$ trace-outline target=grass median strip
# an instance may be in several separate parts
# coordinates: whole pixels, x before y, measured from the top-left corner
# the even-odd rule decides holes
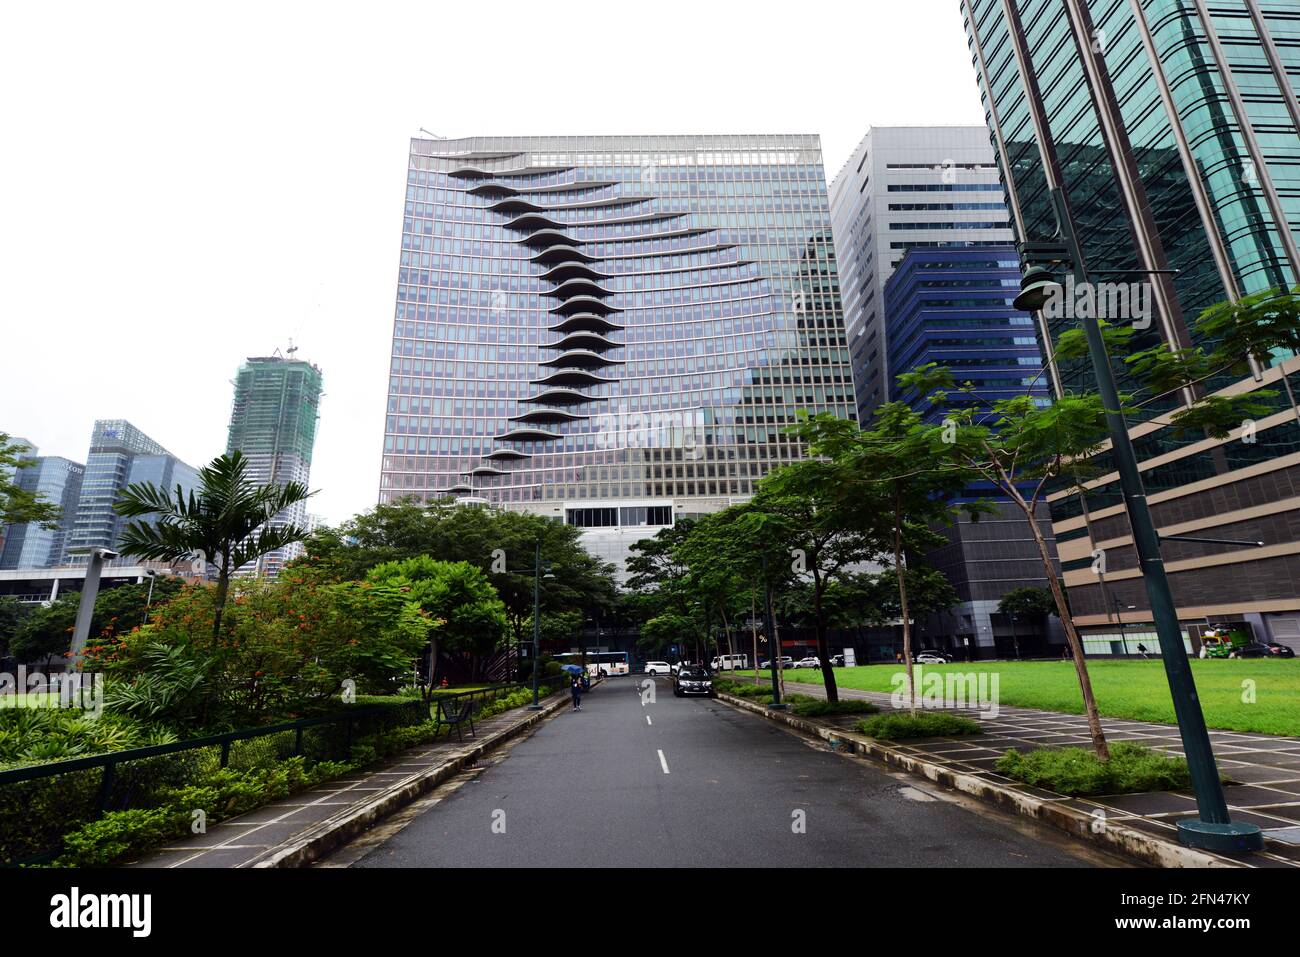
[[[1199,696],[1209,727],[1245,732],[1300,736],[1300,659],[1196,660],[1191,662]],[[1084,711],[1073,664],[1068,661],[990,661],[918,666],[926,673],[987,674],[998,678],[998,702],[1003,705],[1079,714]],[[1088,668],[1103,716],[1174,724],[1175,716],[1162,661],[1088,659]],[[892,663],[834,669],[840,688],[891,693],[898,687],[893,677],[904,671],[900,665]],[[822,675],[817,669],[789,669],[784,672],[786,681],[821,685]],[[757,698],[770,693],[770,686],[736,683],[739,688],[765,688],[745,696]]]

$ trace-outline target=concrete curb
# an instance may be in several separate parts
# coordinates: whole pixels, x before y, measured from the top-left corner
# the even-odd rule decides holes
[[[286,868],[305,867],[358,836],[386,817],[418,799],[490,752],[551,716],[569,703],[565,694],[542,706],[541,710],[527,713],[523,719],[499,731],[464,750],[458,751],[442,763],[419,772],[388,788],[363,805],[349,807],[336,816],[318,822],[292,839],[291,843],[274,848],[243,866],[257,868]]]
[[[1164,868],[1205,867],[1247,867],[1244,863],[1163,840],[1145,832],[1107,821],[1100,827],[1093,816],[1055,801],[1036,797],[997,783],[904,752],[861,734],[827,726],[738,697],[719,692],[718,699],[740,710],[751,712],[809,735],[828,741],[835,740],[850,745],[855,753],[929,780],[1008,811],[1043,822],[1076,838],[1146,865]]]

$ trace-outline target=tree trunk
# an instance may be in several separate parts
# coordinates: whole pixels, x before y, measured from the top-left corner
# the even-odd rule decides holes
[[[1100,760],[1109,762],[1109,747],[1102,728],[1097,704],[1084,658],[1084,651],[1055,571],[1047,545],[1031,508],[1022,498],[1016,496],[1012,498],[1026,516],[1048,580],[1049,587],[1056,605],[1058,616],[1064,628],[1073,659],[1082,694],[1088,724],[1095,752]]]
[[[220,633],[226,600],[228,595],[230,575],[229,562],[229,555],[223,555],[216,590],[214,613],[213,636],[214,651],[220,640]]]
[[[815,626],[819,660],[823,678],[826,698],[827,702],[838,702],[837,682],[830,659],[823,609],[823,594],[824,584],[820,576],[814,572],[814,598]]]
[[[772,663],[777,675],[779,693],[783,701],[785,697],[784,670],[781,660],[781,645],[779,627],[776,616],[775,608],[772,608],[771,615],[773,635],[771,640],[775,643],[775,651],[772,657]]]
[[[903,634],[903,650],[907,681],[908,698],[911,715],[915,715],[917,710],[917,701],[914,682],[910,618],[904,567],[902,557],[902,522],[900,498],[897,486],[895,487],[894,536],[894,562],[899,591]]]
[[[758,638],[756,616],[756,592],[754,584],[751,581],[751,630],[753,650],[753,659],[752,663],[754,674],[754,684],[758,686],[761,682],[759,672],[759,660]]]

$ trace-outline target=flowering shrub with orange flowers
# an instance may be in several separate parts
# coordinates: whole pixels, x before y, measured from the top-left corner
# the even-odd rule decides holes
[[[187,728],[241,727],[318,712],[340,704],[347,680],[358,694],[392,690],[426,643],[431,621],[399,587],[363,582],[326,583],[288,572],[276,581],[241,579],[234,581],[218,638],[212,636],[215,588],[194,584],[154,611],[148,624],[89,646],[85,669],[103,671],[109,677],[108,708]]]

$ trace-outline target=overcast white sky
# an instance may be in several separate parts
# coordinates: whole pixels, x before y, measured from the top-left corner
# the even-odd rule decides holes
[[[983,123],[957,0],[806,0],[776,3],[662,0],[312,3],[52,3],[4,4],[0,27],[0,430],[30,439],[42,452],[84,461],[94,418],[125,418],[196,467],[224,451],[234,372],[243,359],[294,342],[323,369],[325,385],[311,484],[320,491],[311,508],[335,523],[374,504],[377,493],[408,140],[422,126],[440,135],[819,132],[828,176],[832,177],[869,126]]]

